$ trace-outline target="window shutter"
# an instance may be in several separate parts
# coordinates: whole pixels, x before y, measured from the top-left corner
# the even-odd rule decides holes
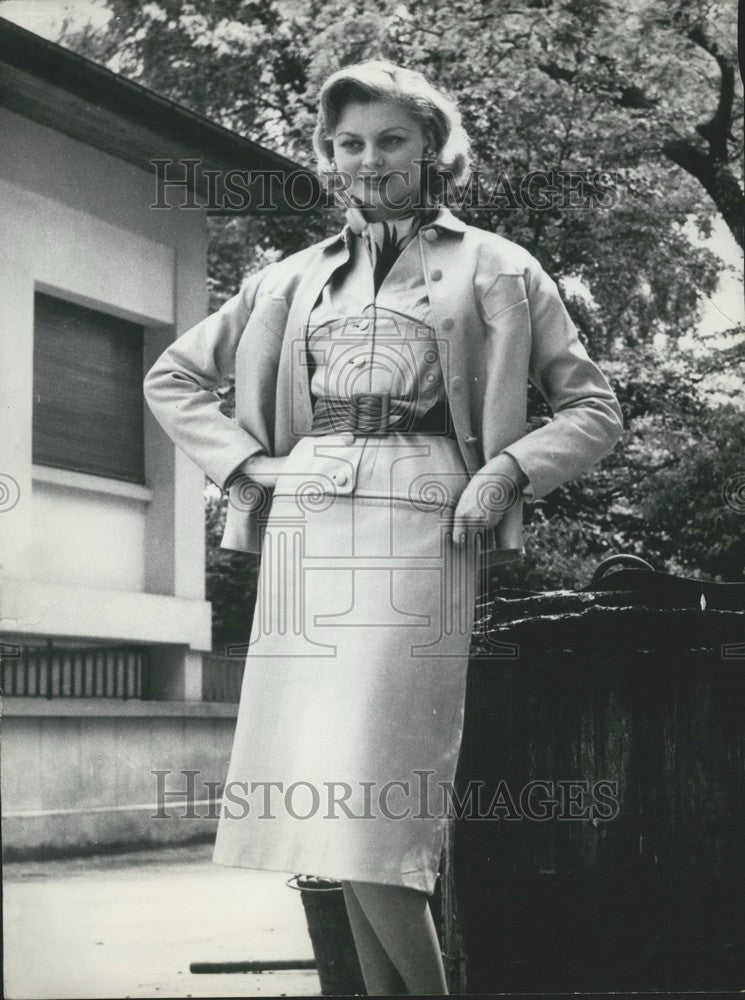
[[[33,462],[138,483],[145,483],[142,380],[144,328],[133,323],[37,292],[35,299],[34,352]]]

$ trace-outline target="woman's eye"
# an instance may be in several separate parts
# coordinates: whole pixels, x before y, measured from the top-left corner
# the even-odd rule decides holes
[[[405,137],[392,135],[383,137],[380,141],[380,145],[387,148],[394,148],[405,142]],[[360,150],[364,144],[358,140],[347,139],[340,142],[341,149],[352,152]]]

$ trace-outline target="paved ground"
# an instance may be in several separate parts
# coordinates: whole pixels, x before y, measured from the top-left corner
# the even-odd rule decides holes
[[[320,996],[318,975],[312,970],[243,974],[193,975],[188,970],[192,961],[241,961],[253,959],[313,959],[300,893],[284,885],[288,876],[276,873],[222,868],[212,863],[210,844],[84,859],[6,864],[3,870],[5,996],[14,1000],[67,1000],[71,998],[293,996]]]

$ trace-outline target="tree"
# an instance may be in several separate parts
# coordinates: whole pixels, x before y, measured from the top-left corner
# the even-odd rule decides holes
[[[205,506],[207,550],[206,582],[206,599],[212,603],[213,649],[227,656],[227,645],[232,644],[245,644],[249,642],[259,568],[259,558],[256,554],[220,549],[220,541],[225,524],[226,498],[217,496],[214,491],[207,494]]]
[[[474,223],[498,230],[531,248],[556,275],[569,276],[577,266],[600,307],[597,319],[610,338],[634,316],[637,288],[650,286],[652,301],[664,298],[669,330],[680,330],[690,311],[690,277],[701,292],[710,293],[718,263],[692,247],[679,230],[692,215],[705,231],[718,208],[741,243],[742,194],[734,173],[742,162],[733,109],[742,102],[734,70],[732,11],[724,0],[596,0],[592,5],[571,0],[523,0],[516,4],[487,4],[479,0],[414,0],[406,6],[381,0],[287,2],[283,0],[166,0],[142,4],[128,0],[107,0],[113,16],[106,31],[65,34],[66,43],[189,107],[305,163],[311,163],[310,136],[317,89],[327,73],[348,62],[378,54],[426,71],[458,98],[474,139],[475,156],[490,190],[500,170],[518,178],[535,169],[610,171],[616,175],[616,204],[612,211],[504,209],[472,215]],[[324,225],[319,217],[280,223],[274,215],[263,219],[256,245],[289,253]],[[619,301],[618,286],[600,266],[611,223],[614,252],[625,256],[619,271],[627,277]],[[640,302],[641,323],[651,310]],[[661,245],[669,259],[660,262]]]
[[[411,0],[406,5],[387,0],[154,0],[106,0],[113,17],[106,31],[65,32],[65,43],[159,92],[310,166],[316,93],[326,74],[350,62],[380,56],[422,70],[457,99],[472,141],[481,204],[462,207],[464,219],[527,246],[561,285],[567,305],[592,356],[601,361],[621,401],[627,428],[622,444],[599,468],[526,510],[527,559],[497,575],[503,585],[546,587],[585,584],[597,560],[611,551],[636,551],[668,569],[741,579],[745,558],[737,533],[743,516],[725,501],[724,484],[738,473],[738,447],[742,442],[743,328],[733,323],[725,349],[703,345],[697,353],[677,345],[696,331],[702,303],[715,287],[724,263],[689,237],[691,226],[706,237],[718,212],[742,246],[741,84],[735,74],[734,11],[724,0],[505,0]],[[341,218],[318,211],[291,219],[264,214],[211,222],[210,281],[213,307],[235,291],[244,275],[337,229]],[[552,176],[559,194],[542,207],[514,195],[539,170]],[[566,174],[589,177],[590,201],[576,203],[560,197]],[[531,386],[529,428],[548,415],[544,402]]]

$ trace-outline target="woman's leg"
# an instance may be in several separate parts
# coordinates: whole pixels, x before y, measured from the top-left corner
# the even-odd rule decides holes
[[[349,885],[371,930],[394,969],[398,972],[407,992],[414,995],[448,995],[448,990],[439,942],[426,893],[406,887],[372,883],[350,882]],[[383,964],[377,952],[376,969]],[[373,958],[376,954],[374,945],[370,953]]]
[[[406,995],[407,989],[392,960],[390,959],[364,913],[350,882],[342,881],[343,894],[367,993],[371,996]]]

